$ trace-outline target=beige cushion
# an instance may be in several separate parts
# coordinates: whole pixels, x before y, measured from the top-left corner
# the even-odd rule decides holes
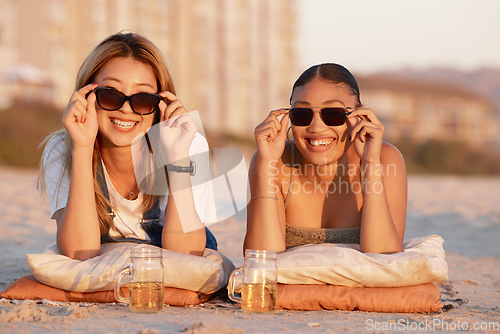
[[[102,245],[100,255],[83,261],[71,259],[57,253],[57,248],[55,244],[49,246],[44,254],[27,254],[28,265],[38,281],[49,286],[67,291],[86,292],[113,290],[115,277],[120,270],[128,266],[130,250],[135,247],[143,247],[144,245],[132,243],[111,243]],[[217,291],[227,285],[228,278],[234,266],[230,260],[221,254],[211,249],[206,249],[202,257],[179,253],[163,249],[164,282],[165,286],[205,293],[209,294]]]
[[[294,247],[278,255],[278,282],[285,284],[327,284],[352,287],[393,287],[417,285],[432,282],[446,281],[448,269],[445,259],[445,253],[442,246],[444,240],[439,236],[434,235],[425,237],[410,239],[404,242],[404,252],[388,254],[360,253],[359,245],[349,244],[311,244]]]

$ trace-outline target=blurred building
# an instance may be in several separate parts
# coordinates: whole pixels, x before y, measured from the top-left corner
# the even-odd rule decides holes
[[[45,73],[30,65],[22,65],[12,68],[10,68],[2,73],[1,81],[2,83],[2,94],[0,100],[0,108],[5,108],[16,102],[41,102],[47,104],[52,104],[54,100],[54,85],[51,79]]]
[[[494,102],[483,96],[459,86],[427,80],[404,79],[381,75],[373,75],[357,78],[360,89],[362,103],[373,110],[385,127],[385,137],[390,140],[408,139],[417,142],[432,140],[458,141],[473,145],[493,145],[497,144],[498,122]]]
[[[163,52],[174,80],[178,95],[189,110],[199,109],[205,129],[217,133],[224,133],[247,137],[252,135],[254,127],[273,109],[283,106],[288,100],[291,86],[298,73],[296,53],[294,49],[297,33],[297,5],[295,0],[104,0],[0,0],[0,87],[1,91],[0,104],[7,104],[29,86],[37,86],[37,93],[61,107],[65,106],[72,92],[77,71],[84,58],[98,42],[113,33],[124,30],[139,32],[153,41]],[[28,81],[18,80],[15,89],[2,89],[12,87],[8,77],[17,68],[30,68],[31,74],[38,73]]]

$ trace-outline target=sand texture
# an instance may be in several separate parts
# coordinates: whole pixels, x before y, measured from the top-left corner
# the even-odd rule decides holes
[[[59,303],[47,301],[14,301],[0,298],[0,333],[254,333],[361,333],[403,333],[407,332],[430,333],[438,332],[449,333],[466,329],[470,332],[500,333],[500,213],[499,200],[500,178],[481,178],[412,176],[409,180],[409,199],[406,238],[436,234],[444,237],[449,269],[449,281],[440,284],[444,310],[430,314],[395,314],[337,311],[280,311],[270,314],[255,314],[242,312],[237,305],[229,301],[223,292],[202,305],[186,308],[166,307],[157,314],[132,314],[124,304]],[[49,219],[48,200],[43,200],[36,190],[36,171],[0,167],[0,291],[6,288],[19,277],[29,273],[25,257],[26,253],[39,253],[55,240],[55,222]],[[245,231],[245,211],[210,228],[218,239],[220,250],[237,265],[242,265],[242,244]]]

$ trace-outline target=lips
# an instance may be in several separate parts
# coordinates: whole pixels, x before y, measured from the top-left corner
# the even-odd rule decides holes
[[[310,145],[317,147],[318,146],[327,146],[331,144],[334,140],[334,138],[308,138],[307,141],[308,141]]]
[[[139,123],[138,121],[128,121],[122,120],[115,118],[110,118],[111,122],[118,128],[120,129],[127,130],[131,129]]]
[[[304,138],[305,140],[306,146],[309,151],[314,152],[323,152],[330,149],[333,146],[337,139],[334,137],[310,137],[308,138]]]

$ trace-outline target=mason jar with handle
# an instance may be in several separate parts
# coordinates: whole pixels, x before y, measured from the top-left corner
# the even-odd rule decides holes
[[[119,272],[115,283],[115,287],[114,291],[116,300],[129,304],[129,309],[134,312],[145,313],[153,313],[162,309],[164,305],[164,276],[162,260],[162,251],[159,247],[142,245],[131,249],[130,254],[131,263],[129,267],[125,268]],[[129,279],[128,287],[129,297],[121,295],[122,280],[127,275]]]
[[[275,251],[263,250],[253,250],[247,249],[245,252],[245,261],[243,267],[233,271],[229,279],[228,290],[228,295],[231,300],[240,303],[242,310],[256,312],[270,312],[275,310],[276,304],[277,272],[277,268],[276,264],[277,254]],[[235,295],[235,290],[240,287],[240,296]]]

